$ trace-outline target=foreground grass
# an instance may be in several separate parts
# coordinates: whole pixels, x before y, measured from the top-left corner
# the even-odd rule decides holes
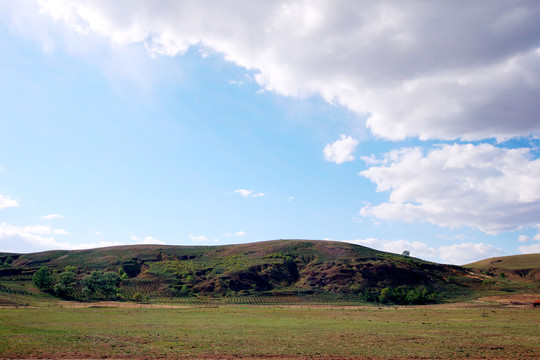
[[[481,309],[389,308],[291,308],[246,306],[241,307],[169,309],[69,309],[51,308],[29,309],[0,309],[0,358],[165,358],[230,356],[245,357],[323,357],[418,358],[453,359],[457,358],[522,359],[540,358],[540,311],[536,309],[489,308]]]

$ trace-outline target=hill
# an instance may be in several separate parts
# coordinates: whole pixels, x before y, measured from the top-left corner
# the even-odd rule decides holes
[[[512,256],[496,257],[483,260],[466,265],[465,266],[483,271],[484,273],[499,276],[504,273],[503,277],[507,276],[511,278],[533,281],[540,281],[540,254],[525,254],[523,255],[516,255]]]
[[[472,297],[482,287],[488,275],[458,266],[437,264],[410,257],[383,252],[357,245],[341,242],[302,240],[276,240],[245,244],[218,246],[180,246],[146,245],[124,246],[72,251],[51,251],[29,254],[16,254],[0,253],[0,293],[17,295],[38,296],[44,293],[77,300],[90,300],[94,299],[170,301],[183,302],[191,301],[252,302],[267,302],[366,301],[414,304]],[[506,285],[494,280],[498,287]]]

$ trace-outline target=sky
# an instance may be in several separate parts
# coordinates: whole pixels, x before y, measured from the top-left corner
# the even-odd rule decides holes
[[[396,253],[409,250],[412,256],[441,263],[461,264],[496,256],[540,252],[540,1],[344,1],[340,0],[290,1],[0,0],[0,252],[25,253],[56,249],[80,249],[127,244],[222,245],[277,239],[304,239],[344,241]]]

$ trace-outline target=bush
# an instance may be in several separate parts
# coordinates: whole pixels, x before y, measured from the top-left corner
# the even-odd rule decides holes
[[[424,304],[433,301],[435,298],[435,294],[431,293],[424,287],[419,287],[411,289],[404,286],[401,286],[396,288],[391,288],[387,287],[380,290],[379,298],[379,302],[383,303],[402,304]]]
[[[138,303],[142,302],[144,299],[144,295],[142,293],[138,292],[134,294],[132,299],[134,299],[132,300]]]

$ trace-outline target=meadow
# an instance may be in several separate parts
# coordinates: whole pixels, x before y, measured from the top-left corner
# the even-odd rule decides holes
[[[481,305],[455,306],[386,307],[368,306],[277,306],[233,305],[214,307],[152,308],[140,305],[133,308],[105,308],[101,307],[73,308],[56,306],[36,308],[0,309],[0,358],[112,358],[117,359],[186,358],[305,359],[309,358],[332,359],[534,359],[540,358],[540,309],[486,304]]]

